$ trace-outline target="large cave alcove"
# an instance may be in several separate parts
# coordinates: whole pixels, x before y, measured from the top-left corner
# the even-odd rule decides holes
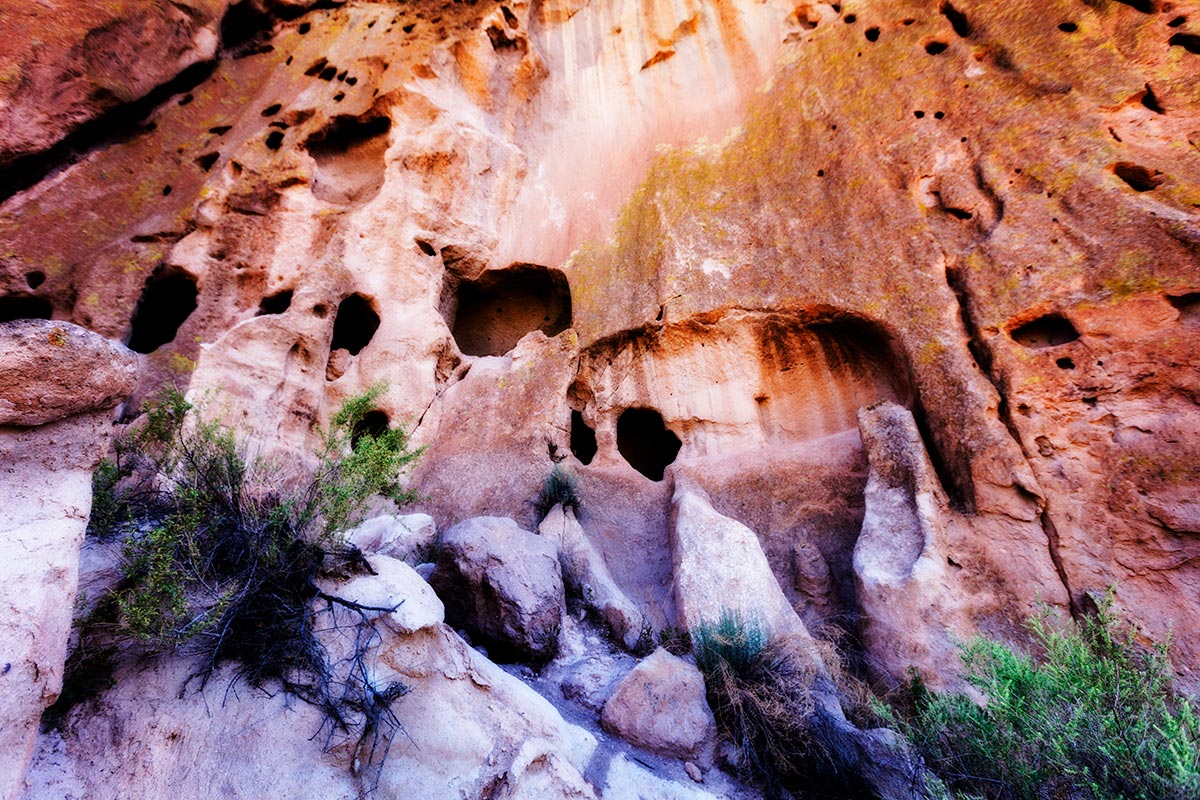
[[[571,297],[568,282],[560,270],[527,264],[517,264],[506,269],[486,271],[478,279],[459,282],[452,311],[447,314],[454,338],[462,354],[474,356],[501,355],[511,350],[523,336],[535,330],[554,336],[570,327],[572,319]]]
[[[179,329],[197,307],[198,289],[196,278],[179,270],[160,268],[151,275],[146,283],[133,315],[128,347],[135,352],[148,354],[173,341]]]
[[[53,310],[51,303],[44,298],[26,295],[8,295],[0,298],[0,322],[7,322],[22,319],[51,319]]]

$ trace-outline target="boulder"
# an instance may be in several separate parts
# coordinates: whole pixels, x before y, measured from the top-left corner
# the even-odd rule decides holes
[[[0,797],[10,798],[21,781],[35,745],[38,723],[44,709],[57,699],[61,686],[77,586],[81,546],[91,508],[91,474],[107,448],[112,429],[111,410],[134,387],[137,361],[128,350],[74,325],[43,320],[21,320],[0,325],[0,505],[0,717]]]
[[[444,622],[445,610],[443,604],[429,584],[410,566],[402,561],[384,555],[371,555],[367,560],[375,574],[358,576],[332,591],[339,598],[375,609],[393,609],[386,612],[373,612],[369,617],[381,617],[400,634],[409,634]]]
[[[564,607],[565,592],[556,546],[551,540],[522,529],[511,519],[499,517],[476,517],[453,526],[441,537],[439,558],[429,581],[445,603],[447,620],[451,625],[464,627],[488,646],[489,651],[504,659],[528,659],[534,662],[544,662],[554,656]]]
[[[715,720],[706,700],[704,679],[696,666],[659,648],[634,668],[617,686],[603,708],[601,722],[604,729],[648,750],[673,758],[711,762],[716,733]]]
[[[634,604],[615,583],[602,556],[592,543],[577,520],[573,511],[557,505],[546,515],[537,532],[555,542],[566,585],[580,596],[586,605],[598,613],[614,636],[632,651],[637,645],[645,624],[644,617]]]
[[[0,368],[0,426],[38,426],[69,416],[99,409],[110,409],[130,395],[137,383],[137,357],[129,349],[68,322],[34,319],[22,319],[0,324],[0,353],[4,354]]]
[[[431,516],[424,514],[384,515],[366,520],[345,534],[347,541],[366,553],[376,553],[404,561],[413,565],[429,560],[428,555],[437,539],[437,531]]]

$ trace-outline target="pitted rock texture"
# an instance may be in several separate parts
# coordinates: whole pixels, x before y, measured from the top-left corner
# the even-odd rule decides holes
[[[376,411],[430,446],[412,480],[440,529],[479,515],[505,515],[532,529],[535,497],[556,462],[578,475],[581,525],[621,593],[657,628],[680,621],[670,539],[678,479],[706,493],[710,511],[759,541],[767,572],[807,628],[852,623],[871,606],[855,576],[852,553],[873,504],[870,473],[888,469],[860,434],[858,410],[884,400],[908,409],[928,463],[929,496],[946,496],[939,556],[954,592],[941,625],[1017,638],[1039,600],[1065,610],[1109,586],[1148,638],[1173,637],[1176,668],[1194,684],[1200,663],[1200,608],[1185,602],[1200,585],[1200,448],[1200,93],[1196,3],[940,0],[660,3],[560,0],[432,7],[356,0],[342,4],[238,4],[255,24],[222,28],[212,73],[185,90],[168,84],[129,129],[48,166],[47,176],[0,202],[0,312],[68,320],[146,351],[134,404],[169,382],[198,397],[215,390],[240,431],[268,451],[306,454],[342,400],[382,380],[390,384]],[[4,152],[33,153],[73,127],[30,115],[41,134],[5,134]],[[61,75],[79,62],[67,43],[43,54]],[[177,74],[188,53],[164,57],[159,82]],[[211,30],[218,4],[188,24]],[[90,21],[62,41],[82,41]]]

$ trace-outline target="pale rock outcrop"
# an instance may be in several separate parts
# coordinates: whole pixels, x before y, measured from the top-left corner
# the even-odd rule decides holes
[[[367,561],[374,573],[356,577],[337,588],[337,597],[372,609],[391,609],[387,611],[375,611],[367,614],[368,619],[382,617],[401,634],[410,634],[443,622],[445,615],[444,605],[429,584],[416,573],[412,567],[400,560],[384,555],[367,556]]]
[[[69,323],[38,320],[20,320],[0,324],[0,465],[0,635],[0,718],[5,720],[0,737],[0,798],[15,798],[35,745],[38,723],[44,709],[56,699],[61,688],[77,585],[80,551],[91,506],[91,475],[110,439],[112,407],[133,390],[137,376],[136,360],[130,351]]]
[[[967,590],[952,577],[945,541],[945,520],[949,504],[930,463],[911,412],[893,403],[882,403],[859,411],[859,425],[870,468],[866,492],[866,511],[863,527],[853,554],[858,600],[863,612],[861,632],[870,663],[878,675],[898,684],[913,667],[931,687],[953,686],[962,667],[957,644],[966,641],[972,629],[962,617],[958,596]]]
[[[428,556],[437,539],[437,531],[431,516],[424,514],[383,515],[366,520],[345,534],[347,541],[366,553],[377,553],[415,565]]]
[[[565,600],[565,591],[556,547],[551,540],[522,529],[511,519],[499,517],[477,517],[454,525],[441,536],[438,561],[429,581],[445,604],[447,621],[477,634],[496,654],[506,658],[525,658],[541,663],[555,655]]]
[[[564,580],[568,588],[580,595],[587,606],[596,610],[614,636],[630,650],[635,648],[646,624],[642,615],[634,604],[614,582],[603,559],[577,520],[573,510],[556,504],[539,525],[538,532],[556,543]]]
[[[648,750],[675,758],[711,762],[716,736],[716,722],[706,700],[704,679],[697,667],[659,647],[655,652],[643,660],[618,684],[603,708],[600,721],[604,729]]]
[[[754,532],[740,523],[716,512],[701,489],[681,485],[676,488],[673,509],[671,539],[674,568],[676,606],[680,625],[691,631],[706,623],[716,623],[726,614],[761,627],[768,636],[792,636],[811,643],[811,636],[781,590]],[[814,651],[812,657],[819,660]]]

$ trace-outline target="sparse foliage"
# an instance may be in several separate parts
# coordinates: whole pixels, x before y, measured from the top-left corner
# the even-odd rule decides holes
[[[1039,800],[1059,797],[1074,800],[1181,800],[1200,797],[1200,725],[1191,702],[1174,692],[1166,643],[1143,649],[1113,611],[1111,593],[1094,614],[1077,623],[1062,624],[1046,609],[1027,623],[1042,657],[1036,659],[995,641],[979,638],[965,645],[962,652],[968,680],[986,699],[982,705],[963,695],[939,695],[928,692],[915,678],[907,689],[908,734],[933,767],[960,796],[979,796],[995,800]]]
[[[95,535],[125,534],[124,572],[109,604],[108,626],[113,637],[130,636],[148,651],[176,651],[198,656],[199,666],[194,676],[203,686],[223,663],[236,664],[235,679],[263,689],[273,685],[322,709],[329,727],[327,745],[336,737],[359,732],[357,760],[368,767],[380,763],[398,723],[389,704],[407,690],[399,681],[377,686],[366,661],[379,636],[371,623],[375,615],[395,609],[370,609],[323,592],[316,583],[321,574],[370,572],[370,566],[359,551],[341,541],[340,532],[357,523],[371,499],[380,494],[402,504],[413,496],[400,485],[401,474],[419,456],[400,429],[365,430],[362,423],[384,388],[379,386],[346,402],[321,434],[317,468],[310,480],[296,488],[275,465],[246,457],[231,431],[191,407],[179,392],[170,391],[146,407],[144,416],[116,445],[116,460],[103,465],[93,484],[103,493],[90,527]],[[348,641],[332,655],[323,643],[340,631]]]
[[[734,747],[743,773],[760,784],[769,798],[794,796],[852,798],[869,796],[855,771],[856,753],[840,751],[846,739],[834,733],[831,719],[820,706],[813,687],[820,679],[794,641],[786,637],[771,640],[760,624],[724,611],[717,621],[703,623],[691,631],[690,638],[697,663],[705,679],[708,698],[722,737]]]
[[[579,494],[578,481],[574,475],[561,465],[556,464],[546,479],[535,505],[539,519],[544,518],[555,505],[562,505],[564,509],[569,508],[578,515],[579,509]]]

